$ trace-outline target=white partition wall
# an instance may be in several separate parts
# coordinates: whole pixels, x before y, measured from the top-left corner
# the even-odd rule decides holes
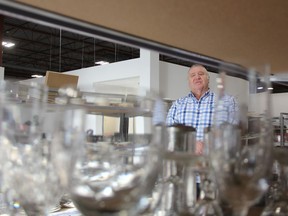
[[[279,93],[277,94],[272,94],[272,109],[273,117],[279,117],[280,115],[280,113],[288,113],[288,93]]]

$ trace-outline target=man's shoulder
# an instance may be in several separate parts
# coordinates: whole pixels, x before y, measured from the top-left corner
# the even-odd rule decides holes
[[[179,104],[184,103],[185,103],[189,100],[191,100],[191,97],[188,95],[181,97],[175,100],[175,103]]]

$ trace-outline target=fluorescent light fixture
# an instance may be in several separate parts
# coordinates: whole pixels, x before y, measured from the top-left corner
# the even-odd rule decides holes
[[[6,41],[2,41],[2,46],[9,48],[15,46],[15,43],[10,42]]]
[[[34,74],[35,75],[31,75],[31,77],[36,78],[44,77],[42,76],[44,75],[40,75]]]
[[[263,86],[261,86],[257,87],[258,90],[262,90],[263,88]]]
[[[109,64],[109,62],[105,61],[98,61],[94,63],[97,65],[102,65]]]
[[[268,90],[273,90],[273,87],[269,87]]]

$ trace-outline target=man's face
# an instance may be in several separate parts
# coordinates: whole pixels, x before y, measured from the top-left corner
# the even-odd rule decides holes
[[[208,90],[209,78],[207,72],[205,68],[201,66],[194,66],[196,67],[192,67],[188,73],[188,80],[190,89],[193,93],[196,92],[202,91],[203,92]]]

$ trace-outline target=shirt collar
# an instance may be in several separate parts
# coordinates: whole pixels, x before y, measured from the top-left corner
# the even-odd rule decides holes
[[[199,101],[203,98],[204,98],[209,95],[213,93],[209,90],[211,89],[208,89],[201,97],[199,100]],[[193,93],[192,92],[191,90],[188,95],[188,97],[192,97],[193,99],[197,100],[197,99]]]

